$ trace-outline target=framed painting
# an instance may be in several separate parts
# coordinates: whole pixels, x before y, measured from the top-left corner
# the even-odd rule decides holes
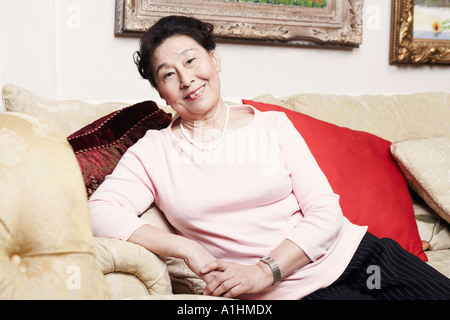
[[[116,11],[115,32],[116,36],[138,36],[143,33],[161,17],[169,15],[185,15],[194,17],[215,24],[215,36],[222,41],[282,44],[296,46],[309,46],[358,47],[362,42],[362,18],[363,0],[217,0],[116,0]]]
[[[391,27],[390,64],[450,64],[450,0],[392,0]]]

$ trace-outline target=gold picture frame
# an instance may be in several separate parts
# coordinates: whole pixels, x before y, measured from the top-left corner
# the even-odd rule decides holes
[[[363,0],[319,0],[326,3],[326,8],[310,8],[291,5],[225,1],[183,0],[116,0],[115,36],[139,36],[143,33],[161,17],[169,15],[186,15],[195,17],[214,24],[216,39],[225,41],[287,45],[292,46],[320,46],[343,47],[358,47],[362,42],[362,20]]]
[[[391,33],[389,62],[391,65],[398,64],[450,64],[450,40],[435,39],[431,36],[424,36],[414,32],[414,14],[418,12],[416,0],[392,0],[391,21]],[[430,22],[430,32],[432,32],[433,24]],[[417,25],[415,29],[419,29]]]

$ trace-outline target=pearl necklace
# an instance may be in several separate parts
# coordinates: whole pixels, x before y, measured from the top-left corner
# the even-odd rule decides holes
[[[180,123],[180,128],[183,135],[190,143],[198,149],[202,151],[211,151],[215,149],[223,142],[228,124],[229,118],[229,112],[230,108],[227,104],[226,109],[226,116],[225,121],[220,138],[216,140],[214,144],[210,143],[206,144],[208,145],[203,145],[203,144],[196,141],[192,138],[189,135],[186,131],[182,122],[181,120]]]

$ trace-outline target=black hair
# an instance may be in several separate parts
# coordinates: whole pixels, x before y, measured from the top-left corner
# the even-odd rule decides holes
[[[139,73],[143,78],[148,80],[152,86],[156,88],[157,85],[153,75],[152,65],[151,61],[154,53],[158,46],[162,44],[167,39],[173,36],[180,35],[185,35],[190,37],[202,46],[205,50],[209,52],[215,49],[216,45],[214,37],[212,33],[214,28],[213,24],[201,21],[197,19],[185,16],[175,16],[171,15],[160,19],[141,37],[139,51],[134,52],[134,61],[138,68]]]

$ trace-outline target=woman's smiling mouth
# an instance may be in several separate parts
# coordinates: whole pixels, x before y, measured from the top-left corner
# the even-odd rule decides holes
[[[205,87],[205,85],[202,86],[194,91],[190,92],[185,98],[186,100],[191,101],[197,100],[199,98],[203,95]]]

